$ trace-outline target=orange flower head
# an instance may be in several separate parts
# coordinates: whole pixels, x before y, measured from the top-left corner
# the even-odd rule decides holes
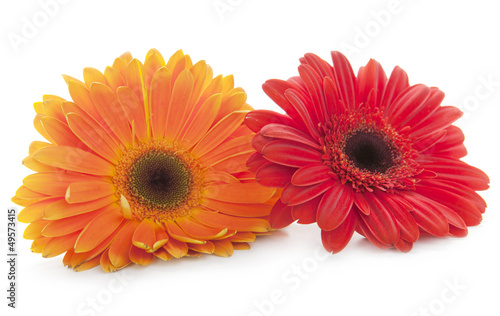
[[[64,76],[72,101],[49,95],[44,96],[42,102],[35,103],[35,128],[48,142],[35,141],[30,145],[29,156],[22,160],[25,166],[36,172],[26,177],[12,200],[25,208],[18,215],[19,222],[29,223],[23,237],[33,240],[32,251],[49,258],[66,252],[62,263],[79,272],[100,265],[106,271],[115,271],[132,263],[147,265],[156,257],[166,260],[188,256],[199,256],[203,253],[230,256],[235,249],[248,249],[255,236],[269,232],[268,218],[273,204],[279,197],[277,190],[259,185],[253,173],[246,169],[246,161],[255,151],[250,143],[254,133],[243,124],[244,116],[252,109],[246,102],[244,89],[234,87],[233,76],[213,76],[212,69],[202,60],[193,65],[190,57],[179,50],[166,62],[156,49],[148,51],[144,64],[126,52],[102,73],[94,68],[84,68],[84,82],[69,76]]]

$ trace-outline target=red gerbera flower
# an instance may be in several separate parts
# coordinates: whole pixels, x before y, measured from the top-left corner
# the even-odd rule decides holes
[[[299,76],[286,81],[274,79],[267,82],[262,86],[267,95],[285,111],[287,115],[265,110],[251,111],[246,118],[246,125],[256,133],[252,144],[257,151],[246,163],[263,185],[283,188],[281,199],[273,207],[270,219],[274,228],[282,228],[297,220],[301,224],[317,223],[321,230],[323,245],[328,252],[339,252],[346,246],[355,231],[366,237],[373,244],[381,248],[395,247],[404,252],[410,251],[414,242],[424,233],[440,237],[449,236],[463,237],[467,235],[467,227],[480,224],[486,203],[475,191],[488,189],[489,178],[484,172],[459,160],[466,155],[463,131],[451,124],[464,114],[454,106],[440,106],[445,94],[437,88],[419,84],[410,86],[406,72],[396,66],[388,79],[380,64],[373,59],[360,69],[356,77],[347,59],[340,52],[332,52],[333,66],[311,53],[300,59]]]

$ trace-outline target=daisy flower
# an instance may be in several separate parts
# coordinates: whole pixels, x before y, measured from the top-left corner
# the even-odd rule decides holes
[[[95,68],[85,68],[83,72],[84,82],[64,75],[72,102],[53,95],[45,95],[42,102],[35,103],[34,127],[49,142],[35,141],[29,146],[29,156],[22,160],[25,166],[36,172],[26,177],[12,200],[25,208],[18,215],[19,222],[29,223],[23,237],[33,240],[31,251],[50,257],[65,253],[63,263],[78,272],[99,265],[106,271],[114,271],[133,263],[147,266],[156,257],[165,260],[187,256],[198,256],[203,253],[230,256],[235,249],[248,249],[256,235],[269,231],[268,217],[277,194],[276,189],[261,186],[255,181],[254,174],[246,170],[246,160],[255,152],[251,145],[253,133],[241,123],[251,108],[246,102],[244,89],[235,88],[232,76],[213,76],[212,70],[203,60],[193,64],[189,56],[179,50],[166,62],[157,50],[148,51],[144,64],[126,52],[102,73]]]
[[[480,224],[486,203],[475,191],[488,189],[489,179],[484,172],[460,160],[466,153],[463,131],[452,125],[463,113],[454,106],[440,106],[445,94],[440,89],[419,84],[409,86],[407,74],[399,67],[395,67],[388,79],[379,62],[371,60],[355,75],[348,60],[340,52],[332,52],[333,66],[311,53],[300,59],[299,75],[286,81],[273,79],[264,83],[263,91],[285,111],[286,115],[264,110],[251,111],[246,117],[245,124],[256,133],[252,144],[257,151],[247,163],[260,183],[267,186],[283,188],[281,199],[275,203],[270,216],[271,225],[275,228],[283,228],[296,220],[302,224],[317,223],[321,231],[322,242],[327,251],[335,253],[341,251],[349,242],[355,231],[364,236],[377,247],[388,248],[394,247],[403,252],[409,251],[422,233],[439,237],[450,236],[463,237],[467,235],[467,227]]]

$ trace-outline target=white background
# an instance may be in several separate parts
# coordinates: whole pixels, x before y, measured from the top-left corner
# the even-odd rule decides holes
[[[404,315],[499,315],[499,258],[498,125],[500,93],[500,57],[498,8],[493,1],[372,0],[358,1],[223,0],[171,1],[87,1],[65,0],[50,8],[49,18],[42,5],[50,0],[1,2],[0,69],[2,159],[0,237],[1,247],[0,290],[2,315],[72,315],[146,315],[154,312],[163,315],[344,315]],[[315,225],[293,225],[270,236],[259,238],[250,251],[238,251],[230,259],[213,256],[165,262],[159,260],[146,267],[133,266],[114,274],[105,274],[98,268],[78,274],[62,266],[62,256],[46,260],[30,252],[30,242],[18,238],[18,301],[16,310],[7,308],[6,209],[14,204],[9,199],[30,171],[20,165],[32,140],[42,140],[31,124],[34,114],[32,103],[40,100],[44,93],[70,98],[60,73],[82,78],[82,68],[89,66],[102,70],[127,49],[142,61],[151,47],[159,49],[166,59],[181,47],[194,61],[205,59],[217,74],[234,74],[236,84],[247,90],[249,103],[255,107],[279,110],[261,90],[261,83],[270,78],[284,79],[297,74],[298,58],[310,51],[329,61],[329,52],[337,49],[349,54],[355,71],[371,58],[379,60],[389,74],[396,64],[408,72],[411,84],[422,83],[441,88],[446,94],[445,104],[461,106],[466,115],[459,124],[464,130],[469,154],[464,160],[486,171],[491,177],[491,189],[481,193],[489,205],[482,224],[470,229],[468,238],[421,238],[409,254],[378,249],[357,235],[340,255],[328,256],[322,251],[319,230]],[[22,35],[22,31],[33,18],[39,18],[37,31]],[[24,37],[23,43],[14,46],[9,38]],[[20,223],[17,231],[20,236],[26,225]],[[89,304],[94,299],[98,307]]]

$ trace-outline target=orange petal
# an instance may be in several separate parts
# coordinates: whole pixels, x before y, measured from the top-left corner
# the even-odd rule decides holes
[[[205,61],[201,60],[194,65],[189,69],[193,77],[194,81],[191,99],[191,101],[189,102],[193,103],[193,107],[194,106],[200,97],[204,87],[207,73],[207,66]]]
[[[90,85],[95,82],[106,84],[106,79],[104,75],[98,70],[94,68],[90,67],[87,67],[83,69],[83,73],[84,81],[88,89],[89,87],[90,89]]]
[[[228,237],[228,241],[229,240],[232,242],[254,242],[256,238],[255,234],[254,234],[250,232],[238,232],[232,236]]]
[[[230,113],[236,111],[245,110],[245,106],[247,98],[247,96],[243,89],[239,88],[233,90],[229,93],[224,95],[221,105],[221,108],[215,120],[219,120]]]
[[[127,65],[126,74],[126,79],[128,87],[134,92],[140,101],[141,106],[140,109],[142,111],[142,115],[145,116],[146,125],[146,129],[148,137],[150,136],[150,128],[149,130],[150,118],[149,100],[148,91],[149,87],[146,82],[144,66],[138,59],[134,59]]]
[[[96,178],[89,175],[63,171],[59,172],[48,172],[38,173],[30,175],[23,179],[23,186],[31,190],[38,192],[42,194],[49,195],[56,197],[61,197],[65,196],[66,191],[69,184],[76,181],[82,181],[95,180]]]
[[[169,239],[169,235],[165,232],[164,228],[160,227],[160,225],[156,224],[155,227],[155,238],[156,240],[154,244],[152,249],[148,252],[155,252],[166,244]]]
[[[45,237],[42,237],[38,238],[32,242],[31,248],[30,250],[35,253],[42,253],[43,249],[47,243],[52,239],[50,238]]]
[[[109,248],[109,257],[111,262],[115,267],[120,268],[125,266],[131,262],[129,256],[129,252],[132,245],[132,237],[135,231],[139,224],[139,221],[128,221],[121,229],[116,236],[113,242]]]
[[[143,266],[148,265],[153,261],[154,257],[154,255],[145,251],[144,250],[133,245],[132,245],[129,252],[129,256],[132,262]]]
[[[55,143],[45,130],[42,124],[41,119],[45,116],[42,114],[37,114],[34,119],[33,122],[33,124],[38,133],[44,137],[47,140],[52,143]]]
[[[45,258],[49,258],[54,257],[63,253],[71,249],[72,249],[79,234],[79,231],[71,234],[59,237],[51,238],[49,242],[45,245],[42,251],[42,256]]]
[[[200,162],[205,166],[210,166],[230,156],[236,155],[245,152],[251,151],[255,151],[252,145],[253,134],[248,134],[246,135],[231,139],[221,143],[221,144],[200,158]]]
[[[188,253],[188,247],[186,243],[178,240],[174,238],[170,238],[166,244],[162,247],[169,253],[174,257],[176,258],[180,258],[184,256]]]
[[[255,182],[251,182],[249,183],[223,184],[210,186],[205,195],[205,197],[225,202],[236,203],[263,203],[272,198],[275,192],[274,188],[265,187]]]
[[[115,238],[116,235],[124,225],[120,225],[118,228],[96,247],[90,251],[81,253],[75,253],[71,256],[70,265],[75,271],[81,265],[86,266],[86,263],[100,257],[103,252],[109,247],[111,243]],[[96,261],[99,263],[99,260]]]
[[[244,172],[248,170],[246,163],[250,157],[255,153],[254,149],[248,151],[229,156],[211,166],[215,170],[223,171],[231,173],[237,173]]]
[[[72,99],[76,104],[87,112],[90,116],[94,118],[98,121],[101,119],[101,115],[98,110],[91,98],[90,92],[84,84],[75,80],[69,80],[67,82],[70,95]]]
[[[222,75],[219,75],[214,78],[210,80],[206,80],[205,86],[206,86],[200,98],[199,97],[197,108],[202,104],[210,97],[215,94],[219,94],[219,92],[222,96],[222,83],[223,79]],[[208,76],[211,72],[212,73],[211,69],[207,64],[207,74]]]
[[[23,185],[19,187],[15,194],[16,196],[22,199],[42,199],[50,197],[49,195],[43,194],[32,190]]]
[[[191,237],[186,234],[175,222],[169,221],[164,223],[164,224],[169,235],[174,238],[180,241],[194,243],[198,244],[202,244],[206,242],[205,241],[199,240]]]
[[[167,261],[173,258],[173,257],[165,248],[161,247],[153,253],[155,256],[165,261]]]
[[[146,123],[146,119],[145,110],[142,102],[136,94],[132,89],[126,86],[118,87],[117,93],[118,99],[123,108],[127,118],[130,125],[134,124],[135,128],[135,136],[141,141],[146,141],[148,138],[148,127]]]
[[[251,248],[249,243],[244,242],[239,242],[235,243],[232,243],[233,248],[236,250],[249,250]]]
[[[126,115],[114,93],[108,86],[98,83],[93,83],[90,88],[90,95],[103,119],[124,145],[128,147],[132,144],[132,133],[131,128],[126,119]]]
[[[153,137],[158,137],[162,138],[164,134],[168,110],[168,106],[170,102],[171,90],[171,77],[172,75],[170,70],[164,67],[158,69],[154,75],[152,81],[150,88],[151,121]]]
[[[43,220],[38,220],[40,221],[33,222],[26,227],[23,234],[23,238],[30,240],[34,240],[43,236],[42,235],[41,233],[45,226],[49,225],[49,221]]]
[[[210,171],[205,174],[205,183],[213,185],[218,184],[222,184],[239,183],[240,181],[234,176],[226,172],[220,171]]]
[[[75,136],[70,128],[64,123],[52,117],[45,116],[40,119],[45,130],[54,141],[58,145],[71,146],[80,148],[86,150],[88,150],[87,146],[83,144],[79,138]]]
[[[99,265],[100,263],[100,256],[96,256],[88,260],[82,262],[77,265],[73,266],[74,271],[79,272],[85,271],[95,267]]]
[[[62,103],[65,101],[64,99],[53,95],[44,95],[43,97],[42,108],[42,112],[45,116],[49,116],[64,122],[64,115],[61,108]]]
[[[86,181],[82,182],[74,182],[69,185],[66,192],[65,199],[69,204],[76,203],[81,203],[91,201],[108,196],[114,194],[115,189],[113,184],[105,181]]]
[[[42,235],[46,237],[57,237],[62,236],[83,230],[96,216],[100,214],[104,210],[99,210],[70,217],[52,221],[46,226],[43,228]]]
[[[237,111],[229,114],[214,125],[200,141],[193,149],[192,152],[195,156],[200,157],[217,146],[221,143],[239,127],[242,123],[246,115],[250,111]]]
[[[217,240],[213,241],[215,248],[213,253],[220,256],[225,257],[230,257],[234,252],[234,248],[231,242],[226,239],[222,240]]]
[[[74,252],[74,250],[73,249],[69,249],[66,253],[63,258],[63,264],[64,266],[68,266],[70,265],[71,257],[73,256]]]
[[[150,49],[152,50],[149,50],[146,56],[144,64],[144,70],[146,78],[146,87],[150,87],[153,78],[155,74],[158,69],[165,66],[165,62],[161,54],[155,49]]]
[[[112,67],[118,70],[120,73],[123,79],[124,81],[126,77],[126,69],[129,61],[125,61],[124,59],[120,58],[116,58],[113,63]],[[132,59],[130,56],[130,60]]]
[[[21,199],[15,196],[11,198],[11,201],[16,204],[23,207],[26,207],[34,203],[39,201],[39,199],[32,200],[26,199]]]
[[[165,138],[172,141],[175,140],[176,136],[180,133],[185,123],[187,116],[190,112],[188,104],[193,88],[193,75],[187,70],[183,70],[175,81],[173,87],[167,114],[167,119],[165,128]]]
[[[30,143],[29,148],[29,155],[33,155],[38,149],[50,146],[55,146],[52,144],[40,141],[34,141]]]
[[[114,232],[120,225],[124,220],[123,216],[115,209],[111,209],[106,212],[102,212],[91,221],[85,228],[81,233],[77,240],[75,244],[75,253],[87,252],[93,249],[97,246]]]
[[[115,203],[117,198],[113,195],[92,201],[82,203],[72,204],[67,203],[64,199],[57,200],[56,202],[52,203],[46,207],[44,213],[43,218],[45,219],[56,220],[70,217],[90,212],[106,207],[106,209],[110,209],[117,208]]]
[[[67,116],[69,127],[79,139],[100,156],[112,163],[117,163],[120,152],[120,149],[118,145],[114,140],[97,122],[88,120],[79,114],[75,113],[68,113]]]
[[[26,207],[19,213],[17,218],[19,222],[25,223],[29,223],[40,220],[42,219],[45,208],[49,205],[60,199],[47,199],[32,204]]]
[[[215,248],[214,244],[212,242],[208,241],[204,244],[188,244],[189,249],[192,250],[199,252],[208,254],[212,254],[214,252]]]
[[[115,92],[118,87],[126,85],[119,70],[113,67],[108,66],[105,68],[104,75],[106,80],[106,84],[111,87],[111,88]]]
[[[202,209],[203,208],[196,208],[191,210],[191,216],[200,222],[211,227],[219,228],[224,227],[238,231],[243,231],[266,232],[270,229],[270,225],[266,220],[258,218],[243,218],[239,217],[231,216]]]
[[[156,242],[155,233],[155,228],[156,224],[152,221],[145,218],[139,225],[136,229],[132,237],[132,243],[137,247],[146,250],[146,251],[152,249],[155,242]]]
[[[217,238],[223,235],[227,232],[226,228],[220,229],[222,228],[216,228],[208,227],[196,221],[190,217],[184,217],[176,219],[176,223],[180,226],[183,231],[194,238],[201,239],[201,240],[212,239]]]
[[[48,147],[40,149],[34,154],[34,158],[40,162],[48,165],[61,168],[67,170],[96,175],[105,175],[109,176],[113,174],[114,166],[108,162],[97,156],[81,149],[68,146],[59,146],[55,147]]]
[[[184,134],[180,136],[181,141],[184,145],[185,148],[189,148],[193,146],[202,138],[212,125],[215,118],[220,107],[222,96],[221,94],[215,94],[206,100],[197,112],[194,117],[192,121],[186,127]]]
[[[234,88],[234,76],[232,75],[228,75],[224,77],[223,80],[222,85],[223,83],[223,88],[222,92],[225,94],[227,93]]]
[[[169,59],[166,65],[166,69],[167,67],[172,73],[172,79],[174,83],[180,72],[187,68],[186,65],[186,59],[184,54],[182,50],[179,50],[173,54]]]
[[[100,257],[100,264],[103,271],[108,272],[113,272],[117,270],[118,269],[111,264],[109,257],[109,249],[106,249],[102,254]]]
[[[220,201],[207,198],[202,200],[201,205],[202,205],[212,210],[223,213],[229,215],[244,217],[260,217],[269,216],[270,212],[272,208],[272,205],[257,203],[251,204],[253,203],[233,203]]]
[[[38,172],[50,172],[59,171],[62,169],[50,166],[49,166],[38,161],[31,155],[32,156],[28,156],[21,161],[23,165],[31,170]]]

